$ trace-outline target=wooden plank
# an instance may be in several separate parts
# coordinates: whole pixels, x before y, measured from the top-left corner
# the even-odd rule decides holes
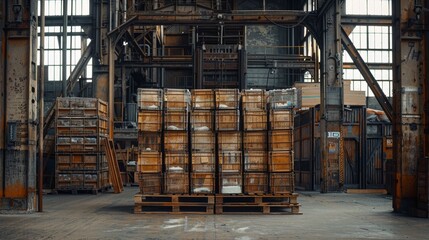
[[[387,190],[385,189],[347,189],[347,193],[354,194],[383,194],[383,195],[387,194]]]
[[[276,214],[291,215],[291,214],[295,215],[299,215],[303,214],[299,212],[299,208],[300,206],[301,205],[298,204],[294,205],[277,205],[279,206],[273,205],[256,206],[242,205],[216,205],[215,208],[215,213],[218,214],[247,214],[245,215],[252,214]]]
[[[116,159],[116,154],[114,150],[113,140],[107,138],[103,138],[104,145],[108,162],[109,170],[109,176],[111,179],[112,185],[115,193],[119,193],[123,191],[123,185],[121,177],[118,163]]]

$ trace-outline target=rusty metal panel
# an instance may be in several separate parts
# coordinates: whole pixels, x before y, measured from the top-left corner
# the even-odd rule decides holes
[[[4,99],[5,93],[4,69],[5,51],[6,50],[5,43],[5,37],[2,30],[0,32],[0,199],[3,198],[4,192],[3,190],[4,182],[3,180],[4,164],[5,134],[5,103]],[[5,29],[4,28],[4,22],[5,18],[4,13],[4,1],[0,5],[0,29]],[[0,201],[0,206],[2,205]]]

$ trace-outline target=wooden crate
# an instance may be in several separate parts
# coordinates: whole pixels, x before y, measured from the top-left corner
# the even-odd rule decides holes
[[[215,103],[215,97],[214,90],[212,89],[193,89],[191,90],[192,102],[192,109],[214,109]]]
[[[244,132],[243,135],[243,142],[244,150],[251,151],[266,151],[267,147],[267,132],[265,131],[258,131],[254,132]]]
[[[211,110],[195,110],[191,112],[190,117],[191,127],[192,131],[213,131],[214,127],[213,125],[214,123],[214,112]]]
[[[164,150],[167,151],[188,151],[188,133],[186,132],[170,131],[166,131],[164,134]]]
[[[215,150],[215,134],[211,132],[192,132],[191,138],[192,144],[192,151],[198,152],[196,151],[207,152],[211,152]]]
[[[294,161],[293,152],[291,151],[270,151],[269,154],[269,171],[272,172],[292,172],[294,169],[293,165]]]
[[[267,98],[266,91],[261,89],[247,89],[242,92],[242,105],[243,109],[247,110],[251,110],[259,109],[263,110],[266,109]]]
[[[56,119],[56,134],[63,136],[77,136],[98,135],[107,135],[108,127],[108,120],[96,117],[61,117]]]
[[[56,105],[56,117],[97,117],[108,118],[108,107],[107,102],[94,98],[65,97],[67,98],[57,98]]]
[[[218,145],[218,149],[222,151],[240,151],[242,148],[242,137],[241,132],[219,132],[218,134],[217,132]]]
[[[268,153],[265,151],[245,151],[244,154],[244,168],[245,172],[263,172],[267,171],[268,167]]]
[[[162,192],[162,185],[163,187],[162,180],[162,174],[160,173],[139,173],[138,176],[138,181],[141,195],[142,194],[161,194]]]
[[[224,173],[220,173],[219,182],[219,190],[221,194],[241,194],[242,192],[242,177],[243,177],[241,173],[227,173],[229,174]]]
[[[244,173],[244,186],[243,186],[245,195],[246,194],[263,194],[268,193],[268,174],[266,173]]]
[[[189,90],[185,89],[165,89],[164,92],[164,108],[169,110],[176,109],[187,110],[190,104],[190,94]]]
[[[187,131],[188,129],[188,111],[186,110],[165,110],[164,115],[164,128],[165,130],[176,131]]]
[[[270,125],[270,130],[278,130],[293,129],[294,127],[294,114],[292,109],[274,109],[270,111],[269,121]]]
[[[216,161],[215,154],[214,152],[192,152],[192,158],[191,162],[192,166],[192,172],[215,172],[215,165]]]
[[[163,90],[161,89],[143,89],[139,88],[138,90],[137,88],[137,101],[138,107],[139,109],[154,110],[162,110],[163,108]]]
[[[219,159],[219,172],[228,173],[241,172],[242,160],[242,152],[240,151],[219,151],[218,155]]]
[[[269,105],[271,109],[279,109],[292,108],[297,105],[297,95],[295,87],[290,89],[270,90],[268,99]]]
[[[56,171],[56,184],[55,189],[58,191],[82,191],[80,190],[96,191],[101,190],[110,186],[109,181],[108,175],[108,171]]]
[[[56,139],[56,152],[59,153],[95,153],[103,151],[101,150],[100,137],[70,137],[58,136]]]
[[[166,172],[179,173],[184,172],[188,172],[189,168],[189,154],[185,152],[166,152],[164,153],[165,157],[165,168]]]
[[[270,193],[275,194],[290,193],[294,192],[294,173],[292,172],[290,173],[270,173]]]
[[[149,151],[161,151],[161,133],[157,132],[139,132],[138,137],[138,145],[140,150]]]
[[[234,130],[238,131],[240,128],[240,114],[239,110],[219,110],[215,113],[216,117],[215,122],[215,126],[216,131],[227,131]]]
[[[213,173],[192,173],[191,176],[191,193],[194,194],[207,194],[214,193],[215,191],[215,174]]]
[[[189,178],[188,173],[167,173],[169,172],[165,173],[164,183],[164,193],[169,194],[188,194],[189,192]]]
[[[243,113],[244,131],[263,130],[267,130],[267,112],[264,110],[244,110]]]
[[[273,130],[269,132],[269,150],[274,151],[280,150],[281,151],[292,151],[293,149],[293,130]]]
[[[215,91],[216,105],[216,109],[238,109],[239,107],[240,97],[239,90],[237,89],[216,89]]]
[[[138,159],[137,164],[137,170],[138,172],[147,173],[158,173],[162,172],[162,154],[161,152],[149,151],[139,151]]]
[[[64,153],[60,154],[56,154],[56,169],[62,171],[82,171],[86,170],[93,171],[99,170],[99,171],[103,170],[107,170],[107,163],[105,157],[105,155],[101,154],[81,154]]]
[[[160,132],[162,129],[162,111],[157,111],[143,110],[138,113],[138,127],[139,131],[150,132]]]

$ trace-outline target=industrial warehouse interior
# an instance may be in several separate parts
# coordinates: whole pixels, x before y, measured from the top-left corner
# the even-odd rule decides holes
[[[429,235],[429,33],[429,0],[44,0],[3,0],[0,7],[0,239],[241,239],[427,239]]]

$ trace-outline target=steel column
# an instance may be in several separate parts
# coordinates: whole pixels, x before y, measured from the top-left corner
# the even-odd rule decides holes
[[[394,129],[393,133],[394,143],[393,151],[396,164],[396,168],[395,185],[393,197],[393,207],[395,211],[421,217],[428,217],[428,184],[427,133],[423,120],[426,120],[424,105],[424,96],[427,96],[426,88],[427,84],[424,65],[426,60],[424,40],[425,33],[424,24],[428,24],[426,13],[419,12],[423,18],[418,17],[418,3],[424,1],[404,0],[395,0],[393,3],[394,24],[393,29],[393,39],[395,39],[393,48],[394,58],[393,106],[395,112],[393,125]],[[428,1],[426,0],[423,7],[428,8]]]
[[[324,3],[322,9],[324,9],[322,17],[322,29],[321,68],[321,118],[320,122],[321,144],[321,192],[340,191],[344,184],[344,166],[342,137],[341,133],[343,113],[343,98],[342,65],[341,44],[340,25],[341,21],[340,4],[340,0],[335,0],[331,1],[319,1]]]
[[[45,67],[44,60],[45,48],[44,50],[45,42],[45,0],[40,1],[41,12],[40,21],[41,21],[40,26],[40,64],[39,84],[40,89],[39,90],[39,142],[38,149],[39,153],[38,170],[38,211],[41,212],[43,211],[43,178],[44,156],[43,158],[44,152],[44,133],[43,135],[44,129],[44,93]]]
[[[109,40],[107,37],[107,32],[109,31],[110,21],[109,8],[110,10],[110,1],[94,0],[95,4],[95,14],[94,29],[96,29],[95,39],[92,41],[95,41],[94,64],[94,83],[94,96],[104,101],[109,102],[109,53],[110,49]],[[114,47],[111,51],[115,51]]]
[[[3,102],[5,107],[5,131],[8,134],[1,135],[4,139],[6,147],[4,158],[4,171],[2,175],[4,188],[4,193],[0,203],[0,210],[34,211],[36,208],[36,169],[37,123],[38,119],[37,102],[37,93],[38,86],[36,77],[37,37],[37,1],[18,1],[7,0],[4,8],[8,13],[5,18],[6,23],[3,47],[3,56],[5,60],[3,67],[4,71],[4,85],[0,87],[5,90],[5,98]]]
[[[4,69],[4,66],[6,58],[5,36],[3,31],[5,23],[6,13],[5,9],[6,1],[2,1],[0,5],[0,137],[0,179],[0,199],[3,199],[4,195],[4,174],[5,140],[5,125],[5,102],[6,104],[5,97],[6,97],[5,92],[5,81],[6,77]]]

